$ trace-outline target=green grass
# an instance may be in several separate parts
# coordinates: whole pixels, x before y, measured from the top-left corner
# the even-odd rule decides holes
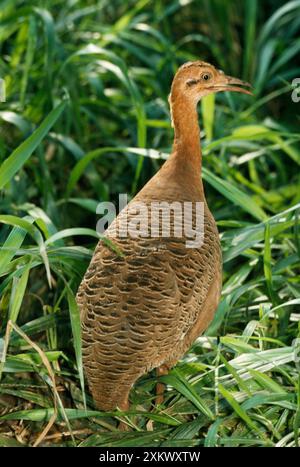
[[[299,171],[300,160],[299,105],[291,101],[291,79],[300,76],[299,55],[300,1],[243,1],[204,0],[181,2],[176,0],[102,1],[21,1],[2,0],[0,16],[0,77],[5,80],[7,100],[0,104],[0,355],[0,446],[30,445],[131,446],[295,446],[299,443],[300,403],[299,367],[294,341],[299,335],[300,306]],[[173,137],[167,100],[172,78],[178,66],[185,61],[200,58],[212,62],[229,74],[252,81],[255,97],[224,93],[203,101],[199,113],[202,132],[203,174],[208,203],[218,223],[224,258],[224,282],[222,298],[213,323],[168,376],[160,377],[168,386],[164,405],[153,409],[155,374],[149,374],[140,379],[131,393],[131,409],[128,414],[96,412],[84,382],[81,360],[80,323],[74,296],[97,241],[95,208],[99,200],[116,200],[119,192],[134,195],[157,170],[170,151]],[[131,432],[119,432],[116,425],[121,417],[133,428]]]

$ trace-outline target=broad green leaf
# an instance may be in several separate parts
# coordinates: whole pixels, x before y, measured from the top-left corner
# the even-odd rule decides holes
[[[16,323],[20,309],[26,289],[31,265],[32,264],[28,263],[21,277],[14,280],[13,283],[10,300],[9,319],[14,323]]]
[[[196,392],[195,390],[187,380],[176,371],[175,375],[171,374],[166,376],[161,376],[160,379],[163,382],[172,386],[189,400],[203,413],[208,417],[213,420],[214,416],[210,409]]]
[[[254,217],[259,220],[266,220],[267,216],[264,212],[251,197],[232,184],[227,181],[220,178],[204,167],[202,170],[203,172],[203,178],[219,192],[233,203],[239,206],[243,210],[247,212]]]
[[[61,114],[65,107],[66,103],[62,101],[57,107],[53,109],[40,126],[36,129],[32,135],[28,138],[4,161],[0,167],[0,189],[2,189],[14,176],[19,170],[23,166],[40,143],[47,134],[51,128],[55,123]]]
[[[255,431],[259,436],[259,437],[263,439],[264,438],[261,433],[261,432],[256,424],[250,417],[242,408],[239,404],[235,399],[232,393],[227,390],[222,384],[219,384],[218,387],[219,390],[223,396],[231,406],[238,416],[248,425],[250,429]]]
[[[76,357],[77,369],[79,376],[82,393],[84,404],[86,407],[86,400],[84,386],[84,379],[82,359],[82,352],[81,329],[81,325],[79,309],[72,291],[68,285],[66,285],[67,289],[67,295],[69,307],[70,320],[71,324],[73,337],[73,341],[75,352]]]
[[[214,117],[215,97],[215,93],[214,95],[213,93],[206,96],[201,99],[201,108],[204,128],[206,136],[206,141],[210,141],[211,140],[213,136]]]

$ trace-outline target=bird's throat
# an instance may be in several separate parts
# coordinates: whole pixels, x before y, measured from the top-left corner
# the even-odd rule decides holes
[[[190,101],[182,99],[177,99],[173,101],[171,97],[170,101],[172,118],[174,129],[174,138],[173,153],[177,159],[186,164],[191,164],[195,170],[201,174],[201,157],[200,134],[200,130],[198,120],[198,116],[196,104]]]

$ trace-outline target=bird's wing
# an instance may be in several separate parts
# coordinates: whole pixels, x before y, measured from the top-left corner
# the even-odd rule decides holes
[[[152,367],[157,366],[176,339],[175,330],[180,318],[181,299],[176,275],[169,263],[168,258],[161,250],[157,242],[130,242],[126,240],[117,242],[119,249],[125,251],[125,257],[121,256],[101,241],[98,246],[77,295],[77,301],[80,306],[84,345],[89,348],[90,352],[97,351],[100,360],[116,360],[127,355],[137,364],[143,367],[147,366]]]
[[[203,255],[186,248],[182,239],[169,239],[162,241],[150,238],[134,240],[126,238],[121,240],[112,239],[124,256],[119,254],[106,244],[100,241],[78,293],[77,300],[81,310],[84,349],[86,355],[90,355],[92,360],[96,359],[104,369],[113,364],[128,372],[133,362],[136,369],[140,368],[140,374],[163,363],[171,357],[181,354],[183,340],[197,319],[197,315],[206,297],[212,278],[208,272],[211,268]]]
[[[141,374],[163,363],[180,357],[186,350],[191,341],[191,329],[199,328],[199,315],[206,313],[206,300],[220,263],[218,237],[215,224],[208,210],[205,215],[205,241],[201,248],[187,248],[185,238],[181,237],[128,236],[114,235],[117,228],[120,233],[120,225],[130,225],[132,217],[128,216],[128,207],[119,214],[106,233],[106,241],[101,240],[98,244],[89,267],[78,291],[77,300],[81,310],[83,349],[85,361],[102,369],[109,373],[112,364],[120,371],[129,373],[135,371]],[[114,246],[107,244],[107,240],[111,242]]]

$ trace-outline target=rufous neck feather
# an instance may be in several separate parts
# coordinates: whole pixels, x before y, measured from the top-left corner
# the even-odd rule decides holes
[[[198,121],[197,106],[198,104],[181,95],[177,96],[172,94],[169,97],[172,125],[174,128],[174,140],[173,151],[178,158],[183,158],[185,163],[190,163],[194,165],[195,169],[199,169],[201,172],[201,158],[200,135],[200,130]]]

